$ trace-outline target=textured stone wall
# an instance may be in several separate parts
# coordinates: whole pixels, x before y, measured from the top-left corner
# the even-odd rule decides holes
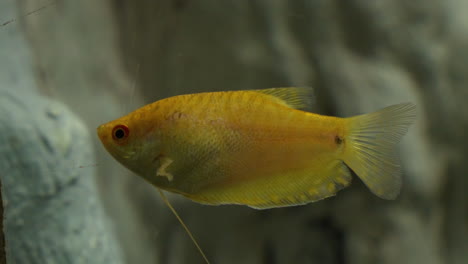
[[[53,99],[40,95],[36,84],[33,57],[19,24],[15,20],[15,1],[0,1],[0,21],[13,21],[0,28],[0,180],[2,184],[2,194],[7,263],[11,264],[76,263],[97,263],[101,264],[116,263],[124,263],[119,241],[116,237],[113,225],[106,213],[96,183],[96,161],[90,133],[87,126],[65,105]]]
[[[1,89],[0,94],[0,124],[2,131],[0,138],[0,159],[2,190],[5,214],[5,230],[7,262],[21,264],[38,263],[122,263],[121,250],[113,232],[111,223],[105,215],[94,181],[95,170],[93,165],[76,165],[80,164],[93,164],[94,158],[88,132],[82,122],[61,104],[42,97]]]
[[[468,155],[468,145],[464,139],[468,126],[468,66],[468,37],[467,0],[426,1],[382,0],[377,1],[285,0],[242,1],[230,0],[117,1],[63,0],[37,14],[21,19],[30,49],[37,83],[46,94],[65,103],[85,120],[92,134],[97,125],[121,115],[141,105],[167,96],[191,92],[261,88],[287,86],[313,86],[317,95],[317,113],[346,116],[367,112],[398,102],[411,101],[418,105],[418,119],[400,145],[404,174],[404,190],[397,201],[383,201],[372,195],[359,180],[333,198],[301,207],[259,211],[236,206],[210,207],[195,204],[176,196],[170,197],[213,263],[464,263],[468,257],[468,193],[468,166],[464,160]],[[194,247],[174,218],[162,204],[153,188],[124,170],[96,144],[98,160],[98,183],[109,214],[113,219],[128,263],[197,263],[203,263]],[[37,7],[39,1],[20,1],[21,14]]]

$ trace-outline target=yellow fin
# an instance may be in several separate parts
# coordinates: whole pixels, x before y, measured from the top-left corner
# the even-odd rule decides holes
[[[295,109],[308,109],[312,106],[314,101],[313,90],[311,87],[289,87],[287,88],[272,88],[260,90],[254,90],[252,91],[257,92],[272,96],[277,100],[283,104]]]
[[[166,157],[162,157],[161,162],[161,164],[157,171],[156,176],[165,177],[169,180],[167,181],[172,181],[174,177],[172,177],[174,176],[166,171],[167,167],[169,167],[173,161],[172,159]]]
[[[324,199],[335,195],[340,190],[346,187],[350,184],[352,178],[349,169],[340,161],[336,161],[329,170],[325,171],[320,175],[308,174],[300,175],[306,178],[301,181],[299,180],[294,188],[282,190],[280,191],[272,197],[277,199],[266,199],[258,203],[246,204],[249,206],[256,209],[265,209],[282,207],[302,205]]]
[[[415,105],[411,103],[402,103],[404,104],[393,105],[373,113],[352,117],[347,119],[348,125],[348,133],[344,140],[344,144],[345,148],[343,160],[357,175],[375,195],[385,199],[395,199],[400,192],[401,186],[401,175],[399,162],[394,149],[397,143],[406,132],[415,119],[416,115]]]
[[[302,205],[323,199],[334,195],[340,190],[349,185],[351,181],[351,175],[349,170],[343,162],[339,160],[329,160],[307,169],[300,171],[294,171],[284,172],[235,185],[224,186],[224,188],[217,188],[197,194],[183,194],[187,197],[197,202],[214,205],[221,204],[236,204],[245,205],[257,209],[265,209],[281,207]]]

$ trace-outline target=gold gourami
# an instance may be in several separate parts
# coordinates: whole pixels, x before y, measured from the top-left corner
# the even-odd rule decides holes
[[[352,169],[374,194],[385,199],[393,199],[399,194],[401,186],[401,174],[398,159],[394,148],[415,118],[415,106],[410,103],[394,105],[373,113],[346,118],[319,115],[300,110],[310,107],[312,88],[272,88],[263,90],[216,92],[183,95],[167,98],[145,106],[123,117],[99,126],[98,133],[103,145],[113,157],[126,167],[161,189],[181,194],[196,202],[213,205],[228,204],[239,204],[261,209],[305,204],[335,195],[338,190],[350,185]]]
[[[374,194],[385,199],[393,199],[399,194],[401,186],[401,174],[398,160],[394,148],[415,118],[415,106],[410,103],[394,105],[373,113],[347,118],[324,116],[299,110],[310,107],[313,89],[292,87],[258,90],[203,93],[177,96],[161,100],[145,106],[125,116],[98,127],[98,135],[103,145],[113,157],[126,167],[161,189],[181,194],[197,202],[214,205],[227,204],[239,204],[261,209],[305,204],[331,196],[351,183],[350,168],[358,175]],[[206,263],[211,263],[185,224],[159,188],[163,200],[177,218],[190,237]]]

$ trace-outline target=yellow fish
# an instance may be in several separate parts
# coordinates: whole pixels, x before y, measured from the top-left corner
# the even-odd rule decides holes
[[[401,186],[401,175],[399,163],[394,148],[415,118],[415,106],[410,103],[394,105],[373,113],[346,118],[319,115],[300,110],[310,106],[312,89],[308,88],[272,88],[261,90],[235,91],[192,94],[170,97],[145,106],[127,115],[98,127],[99,138],[109,153],[123,165],[159,188],[181,194],[196,202],[213,205],[228,204],[239,204],[261,209],[305,204],[335,195],[337,191],[349,185],[351,180],[351,169],[375,195],[385,199],[394,199],[399,194]]]

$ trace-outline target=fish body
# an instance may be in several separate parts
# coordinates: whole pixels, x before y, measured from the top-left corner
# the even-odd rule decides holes
[[[145,106],[123,117],[100,126],[98,134],[104,146],[119,162],[157,187],[183,195],[197,202],[208,204],[240,204],[261,209],[304,204],[331,196],[351,182],[351,168],[375,194],[383,198],[392,199],[400,192],[401,180],[398,163],[393,149],[396,142],[406,131],[414,118],[414,104],[404,104],[393,106],[372,114],[348,118],[324,116],[299,110],[310,105],[311,88],[273,88],[261,90],[218,92],[181,95],[164,99]]]

